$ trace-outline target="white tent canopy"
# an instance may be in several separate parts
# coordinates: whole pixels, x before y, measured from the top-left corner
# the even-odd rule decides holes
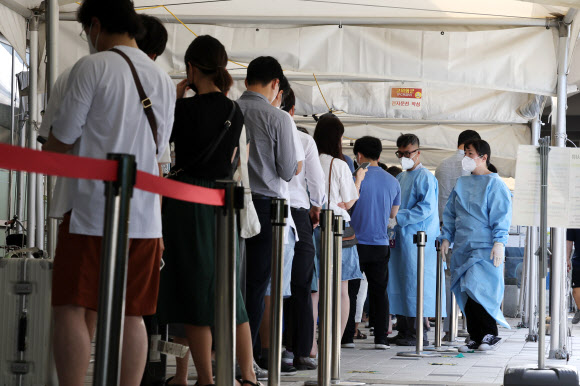
[[[476,127],[491,144],[494,153],[506,159],[497,165],[504,176],[513,176],[517,144],[530,142],[530,134],[525,121],[514,112],[526,100],[529,93],[554,96],[556,92],[558,36],[557,17],[567,14],[571,1],[563,0],[514,1],[510,0],[471,1],[453,0],[359,0],[227,0],[210,2],[172,1],[170,5],[162,6],[158,0],[134,0],[139,11],[158,16],[165,24],[169,33],[168,49],[156,62],[171,75],[178,76],[184,72],[183,55],[195,34],[210,34],[223,42],[233,62],[229,68],[236,79],[244,79],[244,65],[258,55],[271,55],[279,60],[291,80],[297,96],[297,113],[307,115],[321,113],[331,108],[358,117],[347,126],[348,135],[356,138],[371,132],[385,141],[392,141],[394,133],[419,130],[424,145],[447,154],[455,148],[457,136],[463,124],[480,123]],[[79,38],[80,27],[74,20],[77,3],[60,0],[59,65],[61,72],[89,52],[86,43]],[[7,15],[0,24],[0,32],[20,51],[26,37],[24,11],[39,6],[39,0],[0,0],[0,16]],[[390,87],[420,87],[423,91],[422,109],[418,111],[395,110],[389,105]],[[407,124],[382,122],[368,125],[368,117],[413,121]],[[243,89],[243,83],[238,80],[229,97],[236,98]],[[573,26],[573,45],[578,35],[579,23]],[[313,73],[321,79],[319,91]],[[436,156],[431,163],[426,159],[429,166],[436,166]],[[503,132],[501,137],[493,136],[491,132]]]

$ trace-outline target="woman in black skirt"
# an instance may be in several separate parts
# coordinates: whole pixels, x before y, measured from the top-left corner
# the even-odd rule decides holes
[[[231,178],[233,158],[237,149],[243,124],[243,116],[239,108],[222,91],[229,89],[233,81],[226,69],[228,58],[224,46],[214,38],[206,35],[197,37],[186,51],[185,59],[187,79],[178,84],[174,126],[170,141],[174,143],[176,162],[172,178],[186,183],[213,188],[216,180]],[[170,199],[164,199],[162,220],[165,249],[163,257],[165,265],[161,273],[158,313],[162,323],[184,323],[189,346],[197,370],[199,386],[213,384],[211,356],[212,340],[211,328],[214,324],[215,288],[214,255],[216,242],[214,232],[215,220],[214,207]],[[239,383],[253,385],[258,384],[253,368],[252,343],[247,315],[239,286],[236,299],[237,343],[237,356],[243,379]],[[226,120],[232,115],[234,110],[231,127],[218,143],[219,135],[224,129]],[[193,98],[182,98],[187,86],[197,93]],[[215,152],[208,151],[216,141]]]

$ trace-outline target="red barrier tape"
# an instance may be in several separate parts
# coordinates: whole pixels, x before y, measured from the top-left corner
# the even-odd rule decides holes
[[[0,144],[0,168],[44,174],[48,175],[80,179],[85,179],[109,181],[115,181],[117,177],[117,161],[105,160],[48,152],[43,152],[26,148]],[[220,206],[225,205],[225,194],[224,190],[201,187],[160,177],[138,170],[137,175],[136,188],[179,200],[207,205]]]

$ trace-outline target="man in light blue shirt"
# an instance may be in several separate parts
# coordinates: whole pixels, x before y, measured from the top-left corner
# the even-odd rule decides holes
[[[357,248],[359,256],[361,269],[366,275],[369,285],[369,305],[374,314],[375,344],[375,349],[385,349],[389,348],[385,329],[388,313],[388,299],[386,299],[386,291],[388,280],[389,245],[388,228],[389,218],[396,217],[401,201],[401,189],[399,183],[395,178],[378,166],[378,162],[382,149],[381,141],[377,138],[366,136],[355,141],[354,151],[358,165],[369,162],[368,170],[360,188],[360,196],[351,215],[351,224],[355,232],[358,243]],[[343,337],[343,343],[351,343],[354,333],[354,313],[357,307],[351,307],[348,324]],[[350,301],[356,305],[356,298]]]
[[[283,181],[289,181],[300,172],[294,145],[292,118],[285,112],[271,105],[279,92],[280,80],[284,78],[280,64],[273,57],[259,57],[250,62],[247,72],[246,85],[247,89],[237,102],[244,115],[245,124],[250,143],[248,170],[254,205],[261,225],[261,231],[258,235],[246,240],[247,265],[246,290],[246,305],[254,346],[256,343],[264,310],[264,298],[270,277],[272,253],[272,228],[270,220],[271,198],[284,197]]]

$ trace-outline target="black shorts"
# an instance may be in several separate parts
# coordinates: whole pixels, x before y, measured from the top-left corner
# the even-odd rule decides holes
[[[580,261],[575,261],[578,259],[573,259],[572,262],[572,288],[580,288]]]

